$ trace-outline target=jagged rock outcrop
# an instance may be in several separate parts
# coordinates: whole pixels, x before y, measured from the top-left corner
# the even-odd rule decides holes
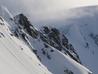
[[[57,29],[55,28],[50,28],[46,26],[44,26],[41,30],[40,37],[43,41],[47,43],[60,51],[68,55],[73,59],[78,62],[81,63],[81,61],[80,61],[78,53],[76,53],[76,51],[73,46],[74,45],[70,44],[70,41],[69,43],[68,38]]]
[[[66,36],[63,34],[57,29],[52,27],[50,28],[47,26],[43,26],[41,30],[39,31],[36,30],[25,15],[24,17],[24,14],[20,14],[15,17],[14,18],[15,23],[18,24],[18,30],[17,28],[18,34],[20,32],[22,33],[20,33],[22,38],[26,41],[25,37],[27,37],[25,33],[29,34],[30,36],[37,39],[38,36],[40,36],[40,39],[45,42],[52,46],[53,47],[57,49],[67,55],[68,55],[73,59],[79,63],[81,63],[81,61],[80,61],[78,53],[77,54],[73,46],[71,45],[73,44],[70,44]],[[18,35],[17,32],[14,34]]]
[[[23,15],[25,14],[20,14],[15,17],[14,18],[16,24],[18,24],[18,27],[26,32],[31,36],[34,38],[37,38],[38,32],[37,31],[30,22],[26,16]]]

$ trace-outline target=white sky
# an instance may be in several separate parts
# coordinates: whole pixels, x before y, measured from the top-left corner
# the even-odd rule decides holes
[[[71,8],[82,6],[94,5],[98,5],[98,0],[0,0],[0,4],[4,5],[4,6],[8,7],[9,10],[14,14],[19,13],[17,12],[22,12],[27,13],[32,17],[33,17],[34,20],[42,20],[50,18],[55,17],[56,13],[57,13],[64,10]]]

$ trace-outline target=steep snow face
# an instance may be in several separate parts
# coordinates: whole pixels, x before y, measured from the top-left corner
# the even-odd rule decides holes
[[[82,64],[83,64],[87,67],[92,70],[94,74],[97,74],[98,72],[97,68],[98,69],[97,63],[98,65],[98,59],[97,61],[98,53],[97,55],[98,51],[97,48],[98,50],[98,46],[95,42],[95,41],[90,35],[94,33],[94,31],[92,32],[88,31],[87,27],[88,29],[88,27],[84,25],[81,26],[81,27],[77,25],[72,25],[72,26],[67,34],[69,40],[77,50],[76,50],[80,57],[81,62],[82,60]],[[94,34],[95,36],[97,35],[95,34]]]
[[[41,63],[37,58],[36,56],[26,44],[24,41],[20,40],[14,36],[14,35],[10,30],[8,26],[12,26],[8,23],[12,23],[10,22],[7,23],[4,19],[6,19],[9,17],[7,16],[4,18],[3,19],[1,15],[0,17],[0,74],[51,74],[51,72],[49,72],[45,66],[41,64]],[[2,12],[1,9],[0,12]]]
[[[97,45],[98,37],[97,39],[98,35],[98,20],[97,22],[98,16],[98,7],[96,6],[92,7],[88,7],[80,8],[72,9],[68,15],[70,15],[70,18],[67,19],[67,17],[65,21],[67,20],[68,21],[64,23],[68,25],[66,26],[67,25],[62,25],[59,27],[63,27],[59,29],[64,32],[69,40],[70,44],[71,42],[72,44],[76,50],[80,57],[81,62],[82,60],[82,64],[83,64],[91,70],[94,74],[98,74],[98,58],[97,60],[98,54],[97,55],[98,51],[98,43]]]
[[[40,39],[36,40],[38,39],[32,39],[31,37],[27,37],[29,38],[28,41],[29,42],[31,43],[32,48],[36,49],[37,53],[37,55],[42,63],[46,66],[49,70],[50,71],[54,74],[90,74],[93,73],[86,68],[80,64],[75,61],[67,55],[66,55],[63,53],[59,51],[53,47],[44,42]]]

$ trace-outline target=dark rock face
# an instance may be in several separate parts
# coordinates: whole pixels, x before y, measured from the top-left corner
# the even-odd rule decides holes
[[[46,26],[44,26],[43,29],[42,33],[40,33],[40,38],[45,42],[57,49],[62,52],[63,52],[68,55],[73,59],[78,62],[81,63],[81,62],[78,55],[75,50],[73,46],[71,45],[73,44],[70,44],[67,38],[64,34],[60,33],[60,31],[58,29],[54,28],[50,28]]]
[[[44,28],[43,26],[45,34],[48,34],[50,31],[48,27],[44,26]]]
[[[32,26],[30,22],[29,22],[27,17],[22,14],[20,14],[15,17],[15,21],[18,22],[19,25],[20,23],[19,27],[24,29],[28,34],[34,38],[37,38],[38,32],[37,31],[33,26],[33,24]],[[17,21],[17,19],[18,19],[18,20]]]

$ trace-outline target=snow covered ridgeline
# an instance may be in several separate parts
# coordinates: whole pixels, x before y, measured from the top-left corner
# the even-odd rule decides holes
[[[20,74],[21,71],[24,71],[25,73],[26,74],[52,74],[50,73],[57,74],[92,74],[92,72],[90,71],[82,65],[78,63],[82,63],[79,60],[78,56],[77,58],[77,54],[74,49],[75,48],[71,49],[69,46],[69,42],[68,41],[66,42],[65,37],[63,38],[64,35],[61,33],[59,34],[60,38],[57,38],[59,41],[56,40],[55,42],[54,38],[59,35],[53,30],[49,32],[51,33],[48,34],[53,35],[51,32],[56,34],[56,36],[51,37],[51,36],[46,36],[48,35],[46,32],[46,34],[42,31],[37,31],[28,20],[27,17],[23,17],[24,15],[22,14],[14,18],[9,16],[7,13],[4,18],[6,22],[5,21],[4,25],[0,25],[4,27],[3,31],[2,28],[0,29],[3,33],[5,37],[4,38],[4,45],[8,45],[6,47],[8,48],[13,55],[13,56],[16,56],[16,58],[14,57],[13,58],[17,60],[14,63],[17,61],[21,62],[16,65],[15,64],[9,68],[13,68],[13,72],[17,71],[16,70],[20,71],[15,74]],[[4,67],[2,71],[0,71],[1,73],[8,74],[8,73],[4,72],[3,70],[4,70],[6,66],[10,64],[10,59],[8,63],[5,67]],[[9,74],[12,74],[12,73],[11,69],[6,70],[10,73]],[[8,13],[9,12],[4,9],[3,13],[4,12]],[[68,44],[68,47],[67,47],[63,45]],[[63,40],[64,38],[65,42],[62,42],[62,38]],[[59,47],[60,45],[62,49],[59,49]],[[22,64],[21,66],[16,66],[20,64]],[[6,50],[7,51],[5,47],[4,50]],[[54,45],[51,44],[55,43],[54,44]],[[7,57],[3,58],[6,59],[6,58]],[[47,69],[45,67],[46,65]],[[24,68],[25,70],[25,71],[23,70]],[[2,52],[1,53],[4,55]],[[51,29],[50,27],[49,29]],[[50,39],[48,38],[50,37]],[[12,45],[13,43],[13,47]],[[36,53],[36,57],[35,55]],[[8,57],[10,58],[10,56]],[[19,67],[19,69],[17,68]],[[2,41],[2,38],[1,39]],[[45,40],[47,41],[44,41]],[[9,43],[10,42],[12,43]],[[2,62],[1,63],[2,65]]]

